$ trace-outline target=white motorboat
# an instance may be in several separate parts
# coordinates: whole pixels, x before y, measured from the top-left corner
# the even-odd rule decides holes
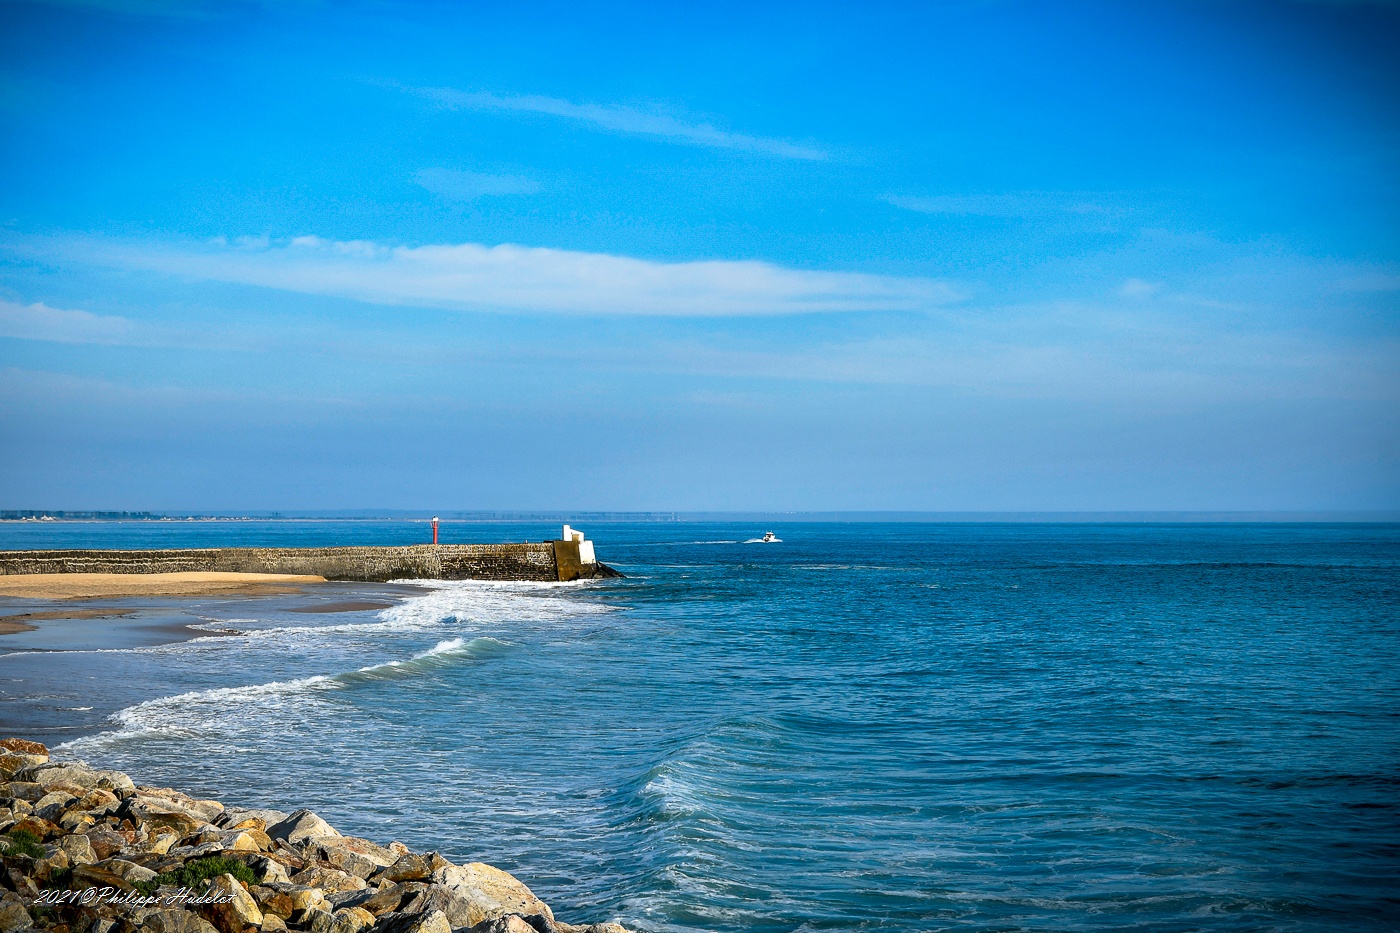
[[[768,530],[760,540],[763,543],[781,543],[781,539],[777,538],[774,532]]]

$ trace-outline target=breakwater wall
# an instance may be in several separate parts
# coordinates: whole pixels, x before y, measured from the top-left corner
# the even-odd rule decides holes
[[[0,551],[0,575],[84,573],[144,574],[182,572],[219,572],[317,575],[333,581],[383,582],[400,579],[466,579],[551,582],[621,575],[592,558],[591,546],[582,554],[579,540],[535,543],[471,545],[353,546],[321,548],[218,548],[135,550],[54,550]]]

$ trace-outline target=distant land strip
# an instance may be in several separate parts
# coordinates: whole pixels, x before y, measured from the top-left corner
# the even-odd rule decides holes
[[[181,512],[38,510],[0,510],[0,521],[400,521],[425,522],[436,516],[450,522],[570,522],[611,523],[639,522],[696,523],[752,522],[927,523],[1070,523],[1099,524],[1130,523],[1400,523],[1400,510],[1196,511],[901,511],[851,510],[829,511],[626,511],[357,510],[236,511]]]

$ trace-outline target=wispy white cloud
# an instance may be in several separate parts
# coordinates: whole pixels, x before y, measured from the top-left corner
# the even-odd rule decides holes
[[[1149,282],[1139,278],[1129,278],[1116,290],[1119,297],[1130,299],[1140,299],[1150,297],[1161,290],[1161,283]]]
[[[1168,311],[1165,304],[1053,302],[952,312],[917,329],[852,338],[775,346],[739,339],[661,340],[643,347],[592,348],[586,363],[599,368],[748,380],[925,387],[978,396],[1111,402],[1132,400],[1152,407],[1164,401],[1203,403],[1247,399],[1394,399],[1400,396],[1400,380],[1392,364],[1400,347],[1394,339],[1318,341],[1314,335],[1265,332],[1221,326],[1205,329]]]
[[[495,175],[468,171],[439,168],[425,168],[415,173],[414,179],[417,184],[431,192],[452,200],[470,201],[485,196],[536,194],[540,188],[538,182],[520,175]]]
[[[667,113],[648,111],[626,106],[581,103],[540,95],[499,95],[487,92],[470,92],[440,87],[407,87],[393,85],[448,109],[540,114],[579,122],[607,131],[651,137],[684,144],[747,151],[775,157],[803,160],[823,160],[829,156],[821,149],[784,140],[750,135],[723,130],[705,122],[689,122]]]
[[[659,262],[615,255],[513,245],[464,244],[390,247],[366,241],[336,242],[310,236],[275,245],[230,246],[222,243],[153,246],[87,241],[82,250],[89,259],[207,280],[246,284],[309,294],[337,296],[374,303],[481,311],[599,315],[709,316],[782,315],[833,312],[922,311],[958,298],[950,287],[933,279],[791,269],[760,261]]]
[[[884,195],[881,199],[899,208],[921,213],[960,216],[979,216],[1003,218],[1038,217],[1049,215],[1077,215],[1104,219],[1121,215],[1122,210],[1095,202],[1090,196],[1071,193],[1037,192],[1021,192],[1001,194],[919,196],[892,194]]]
[[[1351,292],[1389,292],[1400,291],[1400,274],[1380,272],[1368,272],[1343,279],[1338,286],[1341,290]]]
[[[62,310],[40,303],[26,305],[0,300],[0,336],[74,344],[124,344],[132,340],[133,323],[124,317],[96,315],[82,310]]]

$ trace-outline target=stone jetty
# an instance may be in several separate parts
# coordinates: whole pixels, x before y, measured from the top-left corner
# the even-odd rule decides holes
[[[618,576],[622,574],[595,559],[593,542],[565,524],[562,539],[537,543],[461,545],[357,546],[314,548],[209,548],[134,550],[85,549],[0,551],[0,576],[79,573],[94,574],[240,573],[315,576],[334,581],[375,582],[404,579],[484,580],[553,582]]]
[[[176,790],[137,785],[124,773],[51,760],[44,745],[20,739],[0,739],[0,933],[47,930],[57,933],[411,933],[628,933],[618,923],[570,924],[555,919],[550,908],[512,875],[484,863],[455,864],[433,852],[415,852],[395,841],[386,845],[339,833],[313,812],[242,809],[191,797]]]

